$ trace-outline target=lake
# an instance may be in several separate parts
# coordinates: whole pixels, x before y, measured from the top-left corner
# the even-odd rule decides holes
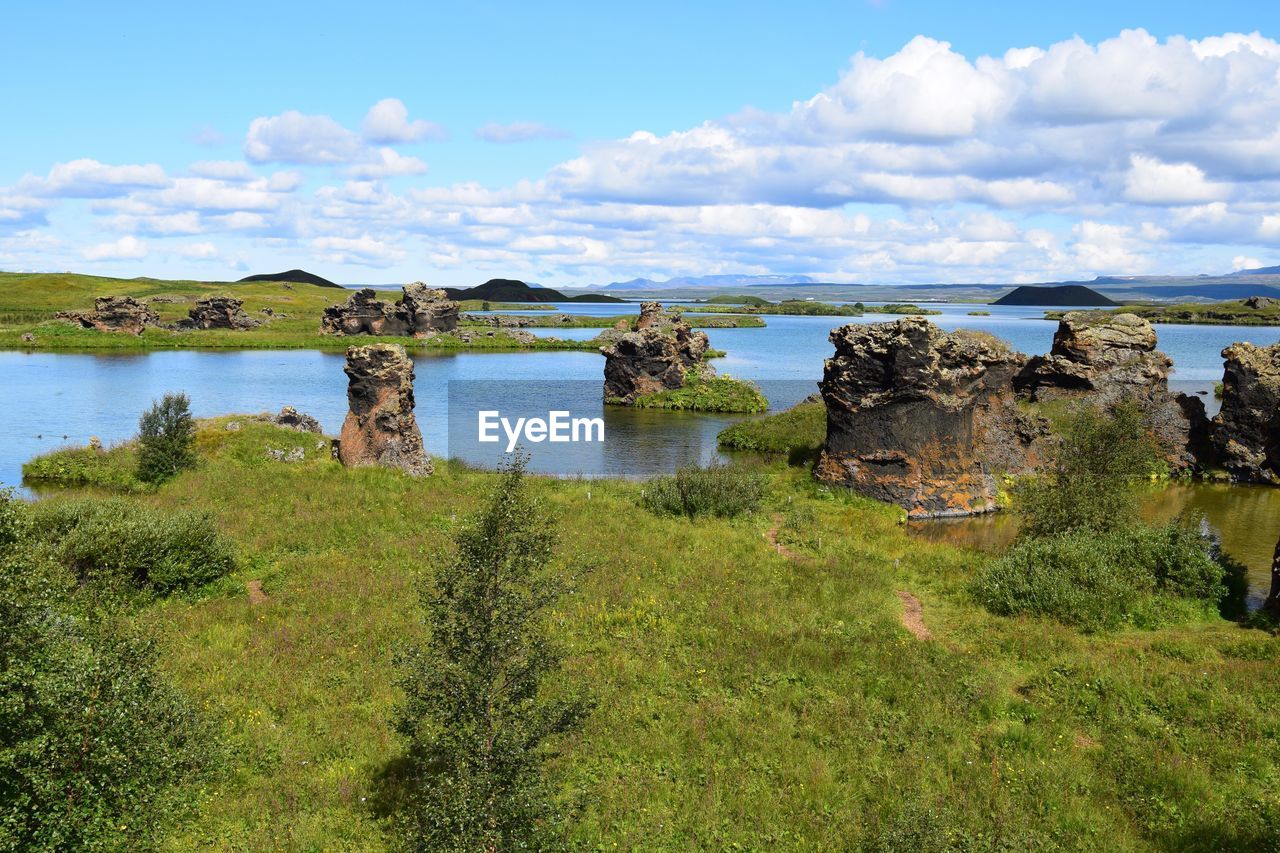
[[[346,411],[344,357],[334,352],[256,351],[168,351],[127,355],[0,352],[0,372],[8,403],[0,412],[0,484],[17,485],[24,460],[65,445],[83,445],[94,435],[109,445],[135,435],[139,413],[166,391],[186,391],[197,416],[276,411],[289,404],[318,418],[329,435],[338,433]],[[739,416],[605,409],[597,399],[604,359],[594,352],[540,352],[416,354],[417,415],[429,453],[449,455],[448,390],[453,381],[501,380],[510,387],[526,386],[521,405],[546,407],[557,402],[556,382],[574,402],[574,413],[604,416],[610,438],[606,448],[549,457],[533,468],[557,474],[602,473],[640,477],[671,470],[682,463],[715,459],[715,434]],[[825,360],[832,352],[828,332],[857,318],[766,316],[767,329],[707,329],[712,346],[728,353],[714,363],[720,373],[758,381],[773,406],[783,408],[816,391]],[[1156,326],[1160,348],[1174,360],[1173,388],[1201,393],[1211,414],[1217,409],[1210,390],[1222,373],[1221,349],[1238,340],[1266,346],[1280,341],[1280,327]],[[1226,547],[1247,563],[1264,591],[1276,533],[1269,522],[1240,524],[1242,496],[1249,494],[1249,519],[1280,519],[1280,489],[1227,489],[1230,499],[1199,498],[1228,487],[1191,486],[1186,502],[1223,530]],[[929,306],[945,313],[929,318],[946,329],[971,328],[990,332],[1027,354],[1048,352],[1057,323],[1043,319],[1038,308],[940,304]],[[554,306],[565,312],[603,316],[638,312],[638,305],[565,303]],[[534,334],[592,338],[599,330],[535,329]],[[969,524],[975,530],[1004,522],[984,519]],[[887,321],[895,318],[869,314],[863,322]],[[990,316],[968,316],[972,310],[990,311]]]

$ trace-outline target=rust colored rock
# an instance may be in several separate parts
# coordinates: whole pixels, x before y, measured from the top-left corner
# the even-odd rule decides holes
[[[600,350],[606,357],[604,372],[604,399],[608,402],[630,405],[638,397],[664,390],[684,387],[689,371],[696,371],[703,375],[714,375],[714,368],[702,362],[709,343],[706,333],[693,331],[684,323],[676,322],[669,329],[653,325],[647,326],[639,331],[622,334]]]
[[[90,312],[58,312],[55,317],[77,323],[84,328],[107,332],[121,331],[136,335],[141,335],[145,327],[159,325],[161,318],[144,302],[140,302],[130,296],[108,297],[96,297],[94,310]]]
[[[215,329],[246,330],[258,327],[260,322],[250,317],[243,309],[243,300],[223,295],[198,299],[196,305],[190,309],[188,318],[177,323],[179,329]]]
[[[962,330],[948,334],[921,317],[907,317],[891,323],[845,326],[830,333],[836,356],[826,361],[821,391],[827,411],[827,437],[814,475],[820,480],[852,488],[860,494],[901,505],[914,518],[960,516],[995,510],[998,474],[1025,468],[1027,448],[1043,431],[1043,425],[1020,414],[1013,400],[1011,380],[1026,358],[990,335]],[[991,463],[999,456],[1000,468]]]
[[[432,465],[423,448],[421,436],[414,414],[413,365],[402,346],[386,344],[367,345],[348,348],[345,371],[349,378],[348,394],[349,410],[341,431],[338,458],[346,466],[380,466],[398,468],[413,476],[429,475],[432,471]]]
[[[1221,410],[1213,422],[1213,442],[1220,464],[1239,480],[1251,482],[1280,483],[1280,344],[1262,347],[1247,343],[1235,343],[1221,351],[1225,361]]]
[[[456,331],[458,320],[458,303],[448,299],[445,291],[431,288],[419,281],[404,286],[401,298],[393,304],[377,299],[375,291],[369,288],[358,289],[344,304],[330,306],[325,309],[321,325],[322,332],[335,335],[374,335],[427,337],[438,333]]]

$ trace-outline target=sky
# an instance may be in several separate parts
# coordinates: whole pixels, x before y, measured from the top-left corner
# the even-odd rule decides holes
[[[300,267],[343,283],[427,282],[460,287],[501,276],[569,288],[629,279],[716,274],[802,274],[829,281],[884,283],[1060,280],[1115,274],[1195,274],[1280,264],[1280,5],[1254,2],[959,3],[850,0],[846,2],[442,3],[49,3],[8,3],[0,39],[6,70],[0,79],[0,269],[219,280]]]

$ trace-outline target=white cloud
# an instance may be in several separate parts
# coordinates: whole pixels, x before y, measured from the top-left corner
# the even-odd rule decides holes
[[[256,176],[251,167],[243,161],[234,161],[220,160],[218,161],[202,161],[194,163],[187,170],[195,176],[229,181],[252,181]]]
[[[427,171],[427,164],[415,157],[400,154],[390,147],[383,147],[374,152],[371,162],[357,164],[348,168],[345,173],[354,178],[370,179],[422,174]]]
[[[123,195],[137,188],[161,187],[169,183],[164,171],[158,164],[132,165],[108,165],[93,159],[83,158],[68,162],[54,164],[45,178],[29,176],[20,181],[18,186],[36,194],[74,198],[101,198]]]
[[[1169,164],[1152,157],[1135,154],[1130,157],[1131,167],[1126,179],[1125,197],[1132,201],[1149,204],[1183,205],[1210,202],[1220,199],[1228,190],[1225,186],[1207,181],[1203,171],[1192,163]]]
[[[387,98],[376,103],[369,110],[362,123],[362,135],[367,141],[377,144],[390,144],[416,142],[432,139],[442,139],[446,136],[443,128],[434,123],[419,119],[409,121],[407,108],[399,99]]]
[[[475,135],[478,139],[495,143],[515,143],[538,140],[564,139],[570,136],[568,132],[542,123],[525,121],[515,121],[505,124],[490,122],[477,129]]]
[[[1232,270],[1235,271],[1250,269],[1257,269],[1265,266],[1263,262],[1257,258],[1240,255],[1236,255],[1232,260]]]
[[[94,261],[109,260],[133,260],[145,258],[149,252],[146,243],[131,235],[127,235],[113,242],[100,243],[86,247],[80,252],[86,260]]]
[[[307,115],[291,110],[276,116],[255,118],[251,123],[244,145],[245,157],[254,162],[280,162],[309,165],[341,164],[353,161],[362,153],[363,147],[358,136],[329,117],[321,115]]]
[[[386,267],[404,258],[406,252],[365,234],[355,238],[333,236],[314,239],[311,244],[315,250],[328,253],[326,258],[334,263],[351,263],[374,267]]]
[[[183,246],[179,252],[186,258],[202,260],[218,257],[219,251],[216,245],[210,242],[200,242]]]

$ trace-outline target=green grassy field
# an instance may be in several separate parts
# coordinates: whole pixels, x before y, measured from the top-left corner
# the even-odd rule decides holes
[[[1280,642],[1265,631],[1214,618],[1156,630],[1088,635],[1047,620],[995,617],[976,605],[966,590],[981,556],[911,537],[897,522],[899,510],[818,487],[803,469],[768,466],[764,508],[733,521],[657,517],[638,507],[644,483],[534,479],[533,486],[555,511],[563,563],[594,568],[554,617],[569,656],[566,678],[588,687],[599,703],[583,730],[565,743],[551,770],[564,796],[582,806],[569,840],[584,849],[1191,850],[1272,848],[1280,809]],[[226,764],[199,793],[197,815],[171,828],[167,849],[384,849],[378,783],[401,747],[391,730],[394,650],[420,630],[411,589],[495,481],[494,475],[440,462],[431,478],[411,479],[380,469],[343,470],[311,436],[243,419],[239,432],[209,422],[197,435],[203,464],[157,490],[126,498],[157,506],[210,511],[241,551],[237,574],[194,593],[147,604],[135,617],[161,636],[164,670],[214,721],[225,744]],[[904,628],[902,592],[921,601],[926,640]],[[302,447],[306,461],[289,464],[268,460],[266,448]],[[106,459],[116,480],[128,452]],[[250,603],[249,582],[259,582],[266,599]]]
[[[1155,324],[1182,324],[1268,326],[1280,326],[1280,302],[1253,308],[1247,305],[1243,299],[1209,303],[1183,303],[1163,305],[1128,305],[1108,310],[1112,313],[1133,313]],[[1046,312],[1046,317],[1053,319],[1061,318],[1063,311]]]
[[[346,301],[351,292],[301,283],[290,284],[274,282],[230,283],[103,278],[76,274],[34,274],[0,273],[0,349],[55,350],[258,349],[312,349],[341,350],[367,339],[320,334],[320,320],[325,307]],[[243,300],[246,313],[265,323],[253,330],[198,330],[178,332],[148,327],[142,335],[90,330],[52,318],[58,310],[92,310],[96,296],[129,295],[139,299],[169,299],[150,304],[166,323],[184,319],[197,298],[216,295],[231,295]],[[383,337],[378,340],[401,344],[410,349],[559,349],[594,350],[600,345],[593,341],[519,341],[500,330],[491,338],[481,326],[468,343],[453,335],[440,335],[427,339]],[[261,311],[269,307],[277,316],[267,318]],[[23,341],[23,334],[34,334],[34,342]],[[393,291],[385,298],[396,299]]]

